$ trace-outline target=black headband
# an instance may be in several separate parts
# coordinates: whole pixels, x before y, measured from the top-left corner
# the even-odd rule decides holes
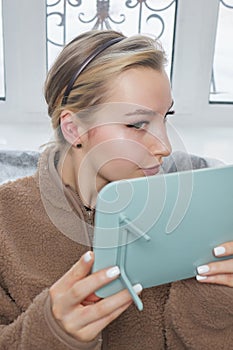
[[[64,94],[61,105],[63,106],[67,104],[67,101],[70,93],[73,87],[74,82],[75,82],[78,77],[90,62],[98,55],[107,48],[116,43],[119,42],[125,38],[123,37],[119,37],[110,40],[105,43],[100,47],[97,48],[92,54],[87,57],[81,66],[71,79],[68,84],[64,93]]]

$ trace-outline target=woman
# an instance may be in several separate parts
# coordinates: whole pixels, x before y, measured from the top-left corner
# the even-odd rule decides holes
[[[144,311],[139,313],[133,304],[129,293],[125,290],[102,300],[95,296],[95,291],[119,276],[120,271],[117,265],[90,275],[95,256],[91,250],[93,234],[94,209],[98,192],[108,183],[115,180],[154,175],[160,172],[163,159],[171,153],[171,147],[167,136],[165,123],[167,114],[171,114],[172,99],[169,82],[164,70],[165,54],[156,42],[143,36],[128,37],[113,31],[93,31],[81,35],[65,47],[48,74],[45,86],[45,95],[56,136],[56,145],[47,149],[42,155],[35,175],[0,187],[1,223],[0,227],[1,307],[0,349],[57,349],[166,349],[199,349],[228,348],[222,345],[223,339],[232,340],[232,327],[231,312],[228,307],[232,293],[232,289],[221,286],[205,286],[192,279],[144,290],[140,284],[134,286],[135,291],[143,297]],[[206,277],[198,277],[199,281],[232,286],[232,260],[225,262],[213,263],[199,268],[199,273]],[[228,243],[216,249],[216,253],[227,255],[232,253],[233,243]],[[213,295],[221,301],[224,295],[224,304],[213,304]],[[221,321],[216,320],[219,315],[215,310],[224,311]],[[205,303],[209,303],[213,310],[214,315]],[[201,168],[203,161],[195,160]]]

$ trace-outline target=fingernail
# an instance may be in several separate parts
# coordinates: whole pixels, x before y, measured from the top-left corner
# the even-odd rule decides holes
[[[84,256],[84,261],[87,263],[92,259],[91,252],[89,251],[85,253]]]
[[[209,266],[207,265],[203,265],[198,267],[197,266],[197,270],[199,274],[201,274],[205,273],[209,271]]]
[[[207,279],[207,276],[204,276],[196,275],[196,279],[197,281],[201,281]]]
[[[117,276],[120,275],[120,270],[118,266],[115,266],[111,268],[106,271],[106,275],[108,278],[112,278]]]
[[[222,246],[217,246],[219,247],[215,247],[214,250],[214,255],[217,256],[224,254],[226,251],[226,249]]]
[[[137,294],[141,292],[143,289],[142,285],[138,283],[139,284],[134,285],[133,288],[134,290]]]

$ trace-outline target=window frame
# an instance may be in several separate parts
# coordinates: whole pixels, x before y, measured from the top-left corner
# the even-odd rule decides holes
[[[5,67],[5,100],[0,100],[0,123],[18,123],[22,122],[33,123],[44,123],[46,119],[46,107],[43,96],[43,88],[46,72],[46,28],[45,1],[31,0],[31,5],[29,8],[27,0],[2,0],[3,22],[4,57]]]
[[[0,18],[0,66],[1,64],[0,71],[1,76],[0,87],[0,100],[4,100],[5,92],[5,75],[4,58],[4,48],[3,35],[2,10],[2,0],[0,0],[0,7],[1,11]]]
[[[213,64],[218,18],[219,0],[194,0],[179,0],[178,5],[177,16],[176,39],[174,55],[172,84],[175,103],[176,117],[176,123],[184,125],[231,126],[233,126],[233,104],[218,104],[209,102],[211,76]],[[189,62],[192,62],[191,70]],[[190,49],[184,50],[185,46]]]
[[[233,104],[218,104],[209,102],[209,97],[211,74],[213,63],[218,16],[219,0],[178,0],[174,49],[172,72],[172,87],[175,104],[176,115],[172,123],[179,125],[233,126]],[[46,74],[46,1],[31,0],[30,9],[27,0],[3,0],[3,18],[5,73],[6,95],[6,101],[0,101],[0,123],[11,122],[39,123],[44,124],[48,123],[46,107],[43,95],[43,87]]]

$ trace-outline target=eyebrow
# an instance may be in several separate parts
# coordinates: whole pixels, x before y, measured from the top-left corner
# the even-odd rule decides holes
[[[125,116],[140,115],[154,116],[158,113],[153,110],[143,109],[139,109],[135,110],[136,111],[126,113]],[[165,114],[166,115],[170,114],[174,114],[175,112],[174,110],[170,110],[174,104],[174,100],[173,100],[168,110]]]
[[[139,115],[143,115],[154,116],[157,114],[155,111],[151,110],[142,109],[138,109],[132,112],[126,113],[125,116]]]

